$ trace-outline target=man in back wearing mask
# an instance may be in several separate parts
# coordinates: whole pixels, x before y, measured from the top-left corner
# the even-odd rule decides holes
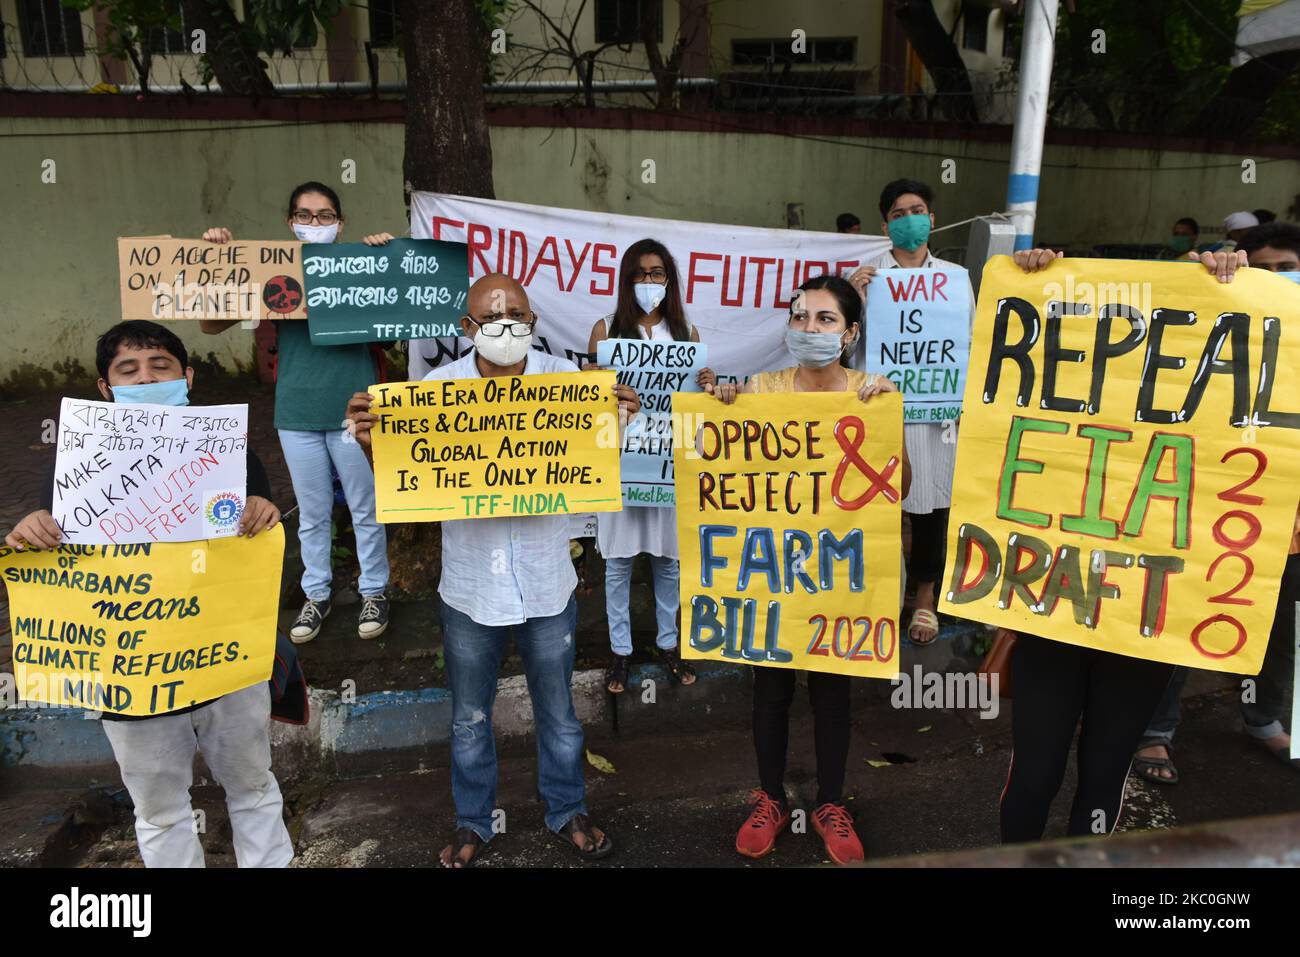
[[[916,645],[930,645],[938,635],[936,587],[943,573],[948,517],[956,454],[956,427],[954,422],[904,424],[905,446],[912,465],[912,485],[902,504],[912,529],[909,577],[916,585],[915,609],[908,630],[909,639]],[[865,301],[869,295],[868,285],[878,270],[900,268],[963,268],[958,264],[933,257],[927,244],[935,222],[931,187],[920,181],[900,178],[885,185],[878,204],[882,217],[882,232],[890,238],[892,247],[848,276]]]
[[[201,751],[210,770],[225,792],[237,862],[240,867],[285,867],[293,857],[293,846],[283,820],[283,799],[271,766],[269,719],[273,710],[269,683],[260,683],[197,705],[156,716],[136,717],[104,713],[102,726],[115,755],[123,781],[133,801],[139,850],[146,867],[204,867],[204,854],[194,827],[190,796],[195,752]],[[107,401],[185,406],[194,376],[183,342],[167,328],[145,320],[118,323],[99,338],[96,355],[99,392]],[[276,526],[281,514],[271,501],[266,471],[250,447],[247,453],[247,494],[238,534],[251,536]],[[13,548],[57,549],[63,536],[52,515],[55,465],[52,461],[40,509],[24,517],[4,541]],[[293,653],[291,643],[277,644],[277,653]]]
[[[1177,220],[1173,226],[1169,247],[1173,254],[1173,258],[1183,257],[1197,249],[1199,238],[1199,225],[1195,219],[1189,217],[1185,217]]]
[[[535,720],[538,754],[537,778],[548,830],[585,861],[603,858],[613,851],[613,840],[589,820],[585,801],[584,734],[573,707],[571,681],[576,649],[576,576],[569,552],[570,515],[453,519],[442,523],[442,570],[439,590],[446,671],[452,695],[452,786],[458,821],[452,843],[442,850],[439,861],[446,868],[472,867],[493,837],[497,771],[492,715],[501,659],[512,631],[523,663]],[[480,277],[470,288],[460,327],[475,349],[454,362],[432,370],[424,378],[434,380],[579,372],[571,361],[531,348],[538,319],[521,284],[507,275],[491,274]],[[349,403],[348,411],[359,446],[371,457],[372,395],[358,392]],[[641,407],[636,393],[626,385],[614,386],[621,411],[633,416]]]

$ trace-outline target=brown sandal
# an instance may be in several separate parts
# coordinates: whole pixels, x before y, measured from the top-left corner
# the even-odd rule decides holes
[[[593,841],[594,831],[586,814],[578,813],[554,834],[557,839],[566,845],[581,858],[588,861],[602,859],[613,852],[614,846],[608,834],[602,833],[599,844]],[[575,834],[581,834],[586,841],[581,845],[573,839]]]
[[[440,865],[446,869],[466,869],[474,866],[476,862],[486,851],[488,843],[483,841],[472,828],[458,828],[453,839],[453,843],[444,848],[439,857]],[[468,859],[463,859],[459,856],[466,846],[471,847],[472,853]]]

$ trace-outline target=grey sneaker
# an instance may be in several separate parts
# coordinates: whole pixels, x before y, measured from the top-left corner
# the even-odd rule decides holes
[[[358,636],[363,639],[372,639],[382,635],[388,626],[389,616],[389,601],[384,594],[362,597],[362,607],[358,621]]]
[[[331,612],[331,602],[329,598],[321,601],[308,599],[291,627],[290,638],[296,645],[308,642],[315,638],[320,632],[324,619]]]

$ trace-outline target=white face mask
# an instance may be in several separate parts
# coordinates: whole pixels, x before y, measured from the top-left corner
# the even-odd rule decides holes
[[[527,355],[532,343],[532,333],[525,337],[516,337],[507,329],[503,335],[493,337],[485,335],[480,327],[473,340],[476,350],[486,359],[494,365],[506,367],[512,366],[523,360]],[[502,324],[510,326],[519,324],[506,319]]]
[[[291,226],[295,235],[300,241],[307,243],[335,243],[339,228],[338,222],[327,226],[322,225],[302,224],[295,223]]]
[[[664,299],[666,295],[666,285],[657,283],[636,283],[634,287],[634,295],[640,308],[644,313],[648,314],[655,310]]]

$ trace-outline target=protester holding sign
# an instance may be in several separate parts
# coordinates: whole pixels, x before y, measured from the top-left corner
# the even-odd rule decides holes
[[[625,505],[622,511],[603,513],[597,519],[597,544],[605,563],[605,595],[612,659],[606,674],[607,690],[618,695],[626,689],[632,651],[629,593],[633,562],[640,553],[650,555],[657,622],[656,645],[660,659],[673,680],[689,686],[696,680],[695,670],[681,659],[679,647],[679,570],[675,508]],[[685,317],[676,262],[665,246],[652,238],[631,243],[621,258],[616,312],[594,323],[587,350],[594,355],[605,339],[699,342],[699,333]],[[717,378],[707,367],[695,377],[700,388],[711,391]]]
[[[785,344],[800,365],[752,376],[740,391],[748,393],[844,393],[846,404],[854,392],[863,403],[880,393],[898,391],[887,378],[847,368],[840,361],[862,333],[862,302],[854,287],[840,277],[823,275],[804,282],[792,302]],[[736,850],[746,857],[761,857],[772,851],[777,837],[791,819],[784,786],[790,712],[797,672],[790,668],[756,667],[754,671],[753,730],[761,786],[750,794],[753,809],[737,835]],[[850,734],[850,677],[842,674],[808,671],[808,689],[813,710],[818,789],[812,822],[832,859],[841,864],[863,860],[864,853],[850,814],[842,803]],[[715,392],[723,403],[733,403],[738,392],[735,384],[721,384]],[[900,493],[906,497],[911,483],[910,466],[904,449]]]
[[[938,634],[936,587],[943,574],[945,543],[955,464],[957,432],[955,421],[924,423],[909,421],[904,426],[905,440],[914,471],[914,484],[903,506],[912,527],[910,576],[916,586],[915,609],[907,634],[916,645],[932,644]],[[877,271],[901,268],[937,268],[962,269],[959,265],[932,256],[927,243],[934,224],[931,187],[920,181],[901,179],[886,184],[878,203],[883,220],[882,229],[890,238],[892,247],[851,274],[849,279],[866,300],[871,294],[868,287]]]
[[[341,425],[349,397],[383,378],[369,343],[313,347],[306,321],[285,321],[277,323],[276,405],[274,423],[279,433],[299,509],[299,534],[304,570],[301,582],[306,600],[289,633],[296,644],[314,640],[331,608],[331,524],[334,500],[331,467],[337,473],[351,513],[360,569],[358,588],[362,598],[357,634],[364,639],[378,638],[388,628],[389,602],[386,593],[389,575],[386,530],[376,521],[373,474],[365,458]],[[328,185],[310,181],[294,189],[289,200],[287,224],[295,237],[306,244],[337,242],[344,224],[339,197]],[[230,229],[213,227],[202,238],[215,243],[231,242]],[[235,320],[204,320],[201,329],[216,334],[235,324]],[[364,237],[366,245],[382,245],[393,238],[388,233]]]
[[[1010,667],[1014,676],[1013,757],[1001,801],[1001,836],[1004,843],[1041,840],[1050,808],[1060,787],[1076,730],[1082,721],[1077,757],[1079,779],[1069,815],[1069,836],[1113,833],[1119,819],[1126,782],[1135,748],[1174,672],[1174,664],[1021,633],[1013,649]],[[1102,614],[1101,601],[1121,598],[1121,590],[1105,580],[1108,564],[1116,570],[1136,565],[1130,554],[1098,549],[1091,564],[1089,592],[1096,591],[1096,608],[1079,622],[1093,625]],[[1244,252],[1203,253],[1200,261],[1223,282],[1231,282],[1238,267],[1247,264]],[[1150,607],[1149,595],[1160,609],[1142,617],[1155,619],[1142,645],[1149,646],[1165,616],[1162,604],[1168,585],[1147,586],[1142,604]],[[1037,249],[1017,252],[1014,261],[1027,273],[1044,268],[1059,256],[1052,250]],[[1051,581],[1034,600],[1040,613],[1056,609],[1062,592],[1047,596]],[[1037,558],[1027,566],[1018,552],[1008,568],[1011,575],[1027,574],[1042,564]],[[1150,573],[1172,568],[1162,556],[1142,555],[1141,562]],[[964,581],[964,556],[957,556],[953,582]],[[1184,368],[1184,361],[1161,355],[1159,362],[1167,368]],[[1115,307],[1134,324],[1146,321],[1123,305]],[[1082,600],[1084,595],[1060,573],[1056,580]],[[986,393],[990,390],[982,369],[970,370]],[[1086,511],[1099,513],[1107,504],[1099,498]],[[1177,314],[1177,310],[1156,308],[1147,314]],[[1171,264],[1154,268],[1171,269],[1191,268]],[[1098,393],[1092,403],[1098,407],[1105,401]],[[1049,400],[1053,407],[1065,399],[1058,397]],[[1233,358],[1244,360],[1234,345]],[[1030,514],[1022,508],[1014,513],[1022,517]],[[1024,588],[1012,582],[1007,591]],[[1106,380],[1096,378],[1098,392]],[[1126,528],[1128,535],[1136,536],[1140,531]],[[1028,461],[1011,452],[1017,463]],[[1097,471],[1093,460],[1088,471]]]
[[[439,588],[446,669],[452,696],[452,785],[458,825],[452,843],[441,851],[440,862],[449,869],[472,866],[493,836],[497,766],[491,717],[502,655],[512,631],[524,668],[537,727],[538,779],[548,829],[584,860],[602,859],[614,850],[611,839],[588,819],[585,799],[583,730],[575,714],[570,684],[576,652],[576,577],[569,552],[570,517],[566,514],[451,519],[442,523],[442,574]],[[573,363],[531,347],[538,321],[522,286],[508,275],[490,274],[480,278],[469,288],[468,313],[461,320],[462,333],[474,342],[474,352],[429,373],[425,381],[444,381],[454,395],[454,380],[491,378],[509,387],[511,377],[579,371]],[[373,395],[359,392],[347,406],[358,443],[369,457],[378,416],[371,412]],[[641,406],[633,389],[615,384],[621,413],[634,414]]]
[[[190,793],[195,752],[201,751],[212,774],[225,791],[237,861],[240,867],[284,867],[293,859],[293,847],[282,817],[283,799],[271,766],[268,720],[273,708],[268,681],[261,680],[241,690],[157,716],[135,717],[105,711],[103,727],[134,805],[138,846],[146,867],[202,867],[203,853],[193,822]],[[99,392],[112,401],[186,405],[194,374],[184,345],[173,333],[153,322],[137,321],[118,324],[98,339]],[[250,448],[248,452],[248,494],[239,532],[250,537],[277,526],[280,513],[269,500],[270,490],[264,469]],[[25,517],[4,541],[12,548],[57,549],[62,537],[50,514],[53,498],[53,481],[45,490],[43,508]]]

